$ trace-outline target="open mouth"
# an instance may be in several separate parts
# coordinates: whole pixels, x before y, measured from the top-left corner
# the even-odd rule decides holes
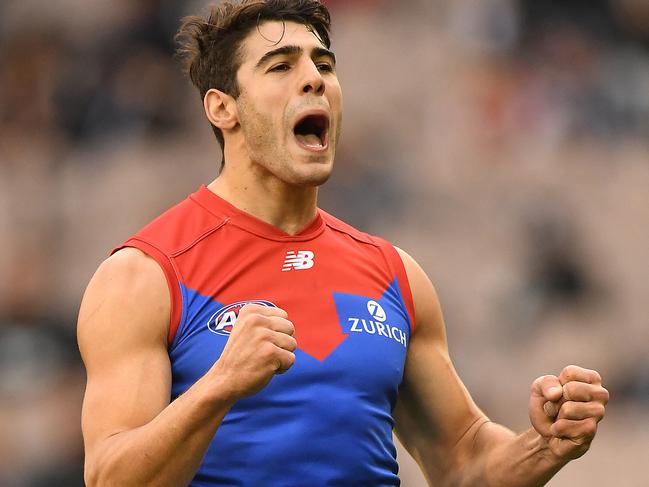
[[[300,145],[310,150],[323,150],[327,148],[328,144],[329,118],[324,114],[311,114],[300,119],[294,127],[294,133],[297,140]]]

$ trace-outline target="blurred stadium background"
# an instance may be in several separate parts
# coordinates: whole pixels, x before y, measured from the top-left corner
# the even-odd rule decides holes
[[[334,42],[346,102],[345,125],[334,176],[322,191],[321,206],[362,229],[384,236],[416,256],[436,284],[445,311],[451,352],[460,373],[478,403],[493,418],[519,431],[527,427],[528,386],[537,375],[557,372],[569,362],[600,370],[613,399],[591,452],[556,476],[550,486],[646,486],[649,454],[649,96],[649,3],[645,0],[408,0],[329,0],[334,20]],[[202,115],[200,101],[172,58],[172,38],[181,16],[200,10],[206,1],[134,0],[0,1],[0,485],[7,487],[82,486],[82,449],[79,418],[84,379],[74,335],[77,309],[86,283],[107,252],[141,226],[216,174],[220,152]],[[411,461],[401,452],[403,486],[424,486]]]

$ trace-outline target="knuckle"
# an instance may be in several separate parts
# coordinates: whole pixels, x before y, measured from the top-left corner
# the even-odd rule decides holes
[[[534,380],[530,386],[530,393],[534,393],[538,390],[540,389],[540,378],[538,378]]]
[[[603,404],[607,404],[610,398],[610,395],[608,390],[602,387],[601,386],[601,390],[599,394],[599,397]]]
[[[567,401],[561,406],[560,411],[560,412],[564,417],[569,418],[573,418],[577,415],[577,411],[578,407],[576,403],[572,401]]]
[[[560,419],[555,422],[553,426],[554,434],[559,437],[564,436],[567,430],[568,423],[566,420]]]
[[[285,373],[289,369],[292,367],[295,362],[295,355],[292,353],[284,350],[277,358],[277,362],[276,373],[281,374]]]
[[[264,331],[266,337],[269,330],[270,332],[270,328],[272,323],[271,317],[261,314],[254,314],[254,326],[259,329]]]
[[[278,329],[282,331],[282,333],[284,333],[290,335],[290,331],[293,329],[293,325],[291,321],[290,321],[285,318],[280,317],[278,318],[277,319]]]
[[[586,420],[584,429],[587,437],[591,437],[594,436],[597,430],[597,421],[593,418]]]
[[[557,378],[555,375],[546,375],[539,377],[537,380],[542,383],[555,382],[556,382]]]
[[[252,327],[256,326],[259,322],[260,315],[259,315],[254,311],[249,311],[244,314],[242,307],[242,311],[240,311],[236,321],[236,326],[244,325],[248,327]],[[245,305],[248,306],[250,305]]]
[[[270,366],[271,372],[272,372],[276,374],[281,374],[285,371],[282,367],[282,362],[279,358],[275,358],[271,363],[271,368]]]
[[[572,400],[574,389],[573,391],[574,386],[572,382],[567,382],[562,386],[563,390],[563,396],[567,401],[571,401]]]
[[[260,346],[260,354],[261,354],[263,358],[268,359],[275,357],[276,353],[276,348],[271,342],[267,341]]]
[[[581,447],[578,451],[587,451],[592,441],[592,438],[586,436],[584,437],[580,437],[575,440],[576,443]]]
[[[569,401],[575,398],[577,393],[580,386],[580,384],[576,382],[569,382],[563,385],[564,392],[564,396]]]
[[[287,316],[287,312],[281,308],[277,307],[264,306],[262,309],[264,313],[265,314],[269,316],[284,318],[288,317]]]
[[[534,380],[530,387],[530,391],[534,391],[542,388],[544,384],[549,384],[547,383],[553,382],[557,380],[557,377],[553,375],[546,375],[538,377]]]
[[[248,315],[256,312],[264,308],[261,305],[252,303],[247,303],[249,304],[246,304],[241,308],[239,312],[239,316],[244,315]]]
[[[254,319],[257,324],[261,326],[267,326],[271,319],[268,315],[258,312],[257,311],[254,315]]]
[[[270,336],[272,335],[271,331],[267,328],[261,327],[257,327],[254,332],[255,334],[256,339],[262,342],[270,342],[272,337]]]
[[[294,335],[295,331],[295,327],[293,323],[292,322],[287,320],[288,324],[289,333],[291,336]]]
[[[570,452],[580,451],[586,441],[585,437],[581,436],[567,436],[565,439],[569,440],[570,445],[569,450]]]
[[[565,366],[560,375],[565,378],[570,379],[574,377],[578,372],[581,369],[575,365],[570,364],[572,365]]]
[[[238,316],[237,316],[233,326],[232,331],[233,333],[237,328],[241,329],[240,328],[244,327],[249,320],[249,315],[245,315],[240,312]]]
[[[289,353],[286,360],[289,367],[293,365],[295,363],[296,357],[294,353],[290,352]]]

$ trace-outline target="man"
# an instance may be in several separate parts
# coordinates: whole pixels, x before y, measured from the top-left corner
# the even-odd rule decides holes
[[[200,91],[207,116],[223,149],[224,162],[220,176],[130,238],[100,267],[88,286],[80,311],[78,337],[88,376],[82,419],[86,452],[87,485],[389,486],[399,484],[392,428],[434,485],[541,486],[567,462],[588,450],[609,397],[596,372],[573,366],[534,381],[528,406],[532,428],[519,435],[489,421],[474,403],[450,364],[440,305],[431,282],[410,256],[380,239],[358,231],[316,208],[317,187],[330,177],[341,124],[342,97],[329,40],[329,13],[315,0],[268,0],[221,4],[207,19],[188,18],[180,31],[190,76]]]

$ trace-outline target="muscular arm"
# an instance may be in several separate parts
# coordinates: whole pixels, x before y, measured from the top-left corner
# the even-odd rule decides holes
[[[87,372],[87,384],[82,413],[82,425],[86,455],[85,479],[88,486],[170,486],[187,485],[194,476],[210,442],[225,415],[235,401],[264,387],[276,372],[289,368],[294,358],[293,328],[282,310],[260,310],[253,307],[241,311],[237,324],[220,358],[209,371],[182,395],[170,403],[171,373],[166,340],[169,323],[170,299],[165,277],[156,262],[136,249],[123,249],[102,264],[88,286],[81,307],[78,326],[78,341]]]
[[[547,376],[534,381],[530,402],[530,414],[534,427],[518,436],[506,428],[491,422],[475,404],[456,373],[448,353],[443,319],[438,299],[432,284],[423,271],[406,252],[400,251],[412,289],[417,324],[409,348],[404,378],[395,412],[396,434],[422,468],[429,482],[435,485],[472,486],[527,487],[544,485],[564,464],[586,451],[595,433],[597,423],[604,415],[603,409],[609,394],[603,389],[598,375],[578,368],[566,368],[560,377]],[[561,389],[572,389],[575,385],[592,387],[583,397],[570,399],[589,402],[564,402]],[[543,410],[545,404],[555,405],[557,418],[549,418]],[[584,374],[592,384],[585,384]]]
[[[218,390],[218,384],[197,383],[191,390],[170,405],[171,374],[166,341],[169,319],[170,300],[165,277],[156,262],[136,249],[123,249],[102,264],[88,286],[81,306],[78,328],[78,341],[87,372],[87,384],[82,413],[82,423],[86,453],[86,481],[88,485],[186,485],[194,474],[209,442],[230,404]]]

